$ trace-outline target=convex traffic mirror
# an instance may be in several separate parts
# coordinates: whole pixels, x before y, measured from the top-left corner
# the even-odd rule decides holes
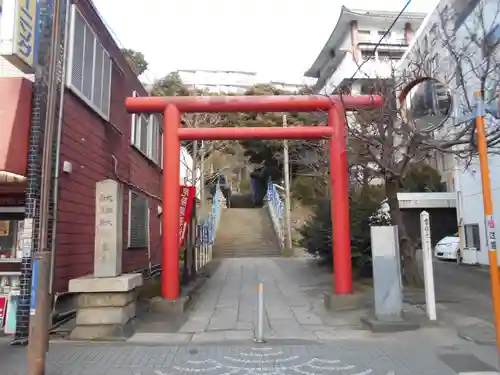
[[[452,109],[452,96],[448,87],[434,78],[428,77],[423,77],[413,81],[404,88],[399,97],[399,101],[401,109],[403,121],[419,131],[426,132],[431,132],[443,126],[446,121],[450,116]]]

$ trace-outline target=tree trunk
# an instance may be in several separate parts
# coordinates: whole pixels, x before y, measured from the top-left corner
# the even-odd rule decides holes
[[[363,166],[362,177],[362,188],[365,193],[368,190],[369,186],[369,171],[367,166],[365,165]]]
[[[423,279],[416,258],[417,244],[409,238],[400,208],[397,196],[399,179],[393,176],[389,176],[385,182],[385,189],[390,209],[392,224],[398,227],[398,231],[400,243],[400,253],[402,260],[402,274],[405,284],[412,287],[421,287],[423,284]]]

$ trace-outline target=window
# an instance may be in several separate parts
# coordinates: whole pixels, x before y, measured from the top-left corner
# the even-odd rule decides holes
[[[163,144],[162,135],[162,129],[160,116],[147,114],[133,114],[132,117],[131,140],[131,144],[150,160],[161,166]],[[138,96],[135,91],[132,96]]]
[[[129,195],[129,230],[128,248],[146,247],[148,244],[149,218],[148,201],[146,197],[130,190]]]
[[[380,60],[400,60],[403,56],[403,52],[399,51],[385,50],[387,51],[379,50],[377,52],[377,58]]]
[[[464,226],[465,238],[465,247],[468,248],[474,248],[479,251],[481,250],[480,243],[479,225],[477,224],[465,224]]]
[[[362,59],[365,60],[376,59],[376,51],[372,50],[362,50],[361,53]]]
[[[108,54],[101,44],[91,28],[87,23],[75,5],[72,5],[69,53],[68,73],[66,83],[72,90],[76,94],[105,119],[109,121],[111,79],[111,60]]]
[[[16,218],[12,217],[8,217],[10,215],[5,215],[6,217],[0,217],[0,259],[11,258],[17,258],[19,253],[21,249],[21,244],[24,226],[24,220],[20,217]]]

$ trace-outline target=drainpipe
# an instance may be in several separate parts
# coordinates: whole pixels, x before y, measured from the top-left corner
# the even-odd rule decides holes
[[[461,181],[461,172],[460,162],[459,158],[455,156],[453,172],[454,188],[456,195],[456,205],[457,223],[459,239],[460,251],[463,258],[463,253],[465,246],[465,233],[463,233],[463,213]],[[460,117],[460,110],[456,104],[454,107],[454,121]],[[454,99],[454,103],[459,103],[460,98],[460,94],[455,94]]]
[[[463,219],[462,214],[463,212],[461,184],[461,170],[458,158],[456,158],[453,173],[454,184],[456,196],[456,209],[457,217],[458,231],[460,243],[460,249],[462,254],[465,247],[465,233],[463,233]]]
[[[60,169],[60,149],[62,134],[63,117],[64,107],[65,81],[66,77],[68,49],[70,20],[70,11],[71,1],[67,1],[66,4],[65,14],[64,45],[64,55],[62,63],[63,68],[61,78],[59,104],[59,109],[56,140],[56,153],[53,189],[53,222],[52,233],[51,250],[50,273],[50,292],[52,295],[54,282],[55,268],[56,242],[56,235],[58,212],[58,200]]]

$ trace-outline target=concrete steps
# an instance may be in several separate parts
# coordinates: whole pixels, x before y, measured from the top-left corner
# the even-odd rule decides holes
[[[253,207],[252,198],[251,194],[237,193],[236,192],[232,194],[230,202],[231,204],[231,208],[251,208]]]
[[[213,254],[214,258],[232,258],[255,257],[279,257],[281,254],[276,237],[274,233],[269,215],[266,208],[232,208],[223,210],[213,250]]]

